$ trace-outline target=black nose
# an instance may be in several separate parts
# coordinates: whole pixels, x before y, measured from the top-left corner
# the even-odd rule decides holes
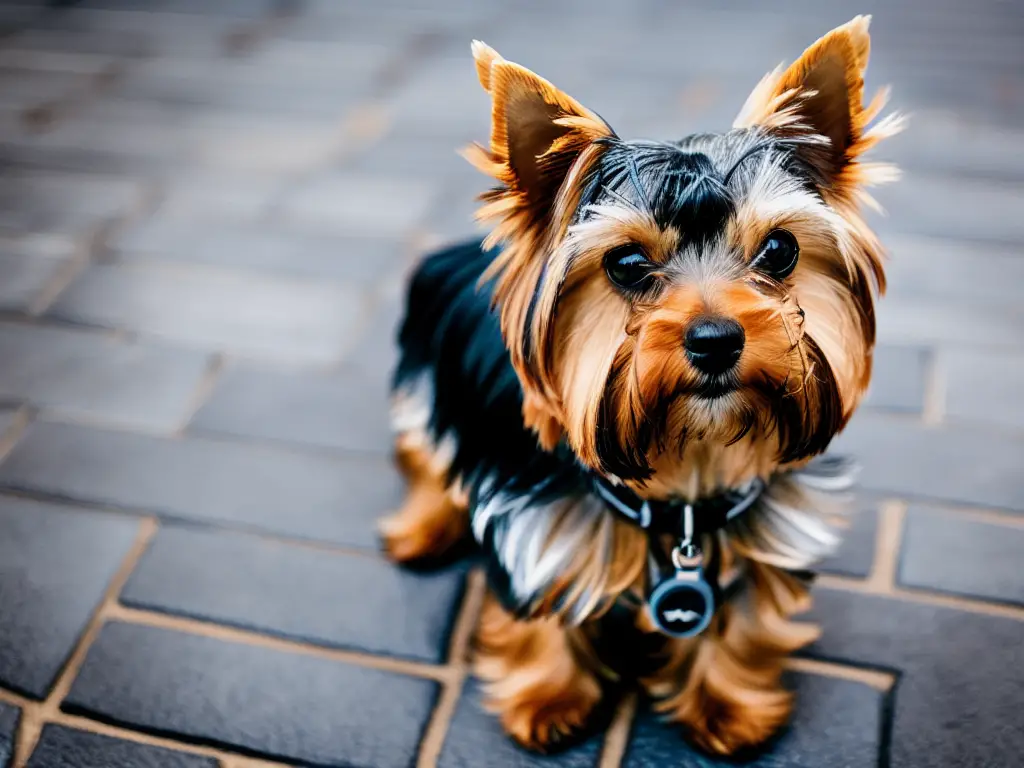
[[[697,369],[707,374],[721,374],[731,369],[739,359],[744,345],[745,337],[742,327],[735,321],[723,318],[704,318],[696,321],[689,327],[685,335],[684,344],[688,358]]]

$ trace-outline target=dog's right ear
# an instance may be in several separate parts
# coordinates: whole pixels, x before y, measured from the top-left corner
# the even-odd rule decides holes
[[[600,117],[536,74],[507,60],[485,44],[475,41],[472,49],[480,82],[493,99],[490,148],[474,144],[463,153],[473,165],[499,182],[498,186],[482,195],[477,218],[495,222],[484,247],[505,243],[484,278],[496,277],[493,296],[498,306],[501,328],[510,359],[523,387],[525,424],[535,431],[543,448],[552,449],[560,438],[564,422],[550,345],[560,278],[548,274],[545,267],[553,245],[564,235],[580,198],[580,181],[607,147],[601,140],[614,137],[614,132]]]
[[[472,50],[480,82],[492,98],[492,123],[489,149],[476,144],[466,150],[466,156],[477,168],[498,180],[504,187],[491,199],[501,202],[494,210],[480,212],[485,217],[525,214],[530,226],[547,224],[558,193],[570,169],[583,152],[597,140],[614,136],[613,131],[600,117],[542,78],[525,68],[502,58],[496,51],[479,41],[473,41]]]

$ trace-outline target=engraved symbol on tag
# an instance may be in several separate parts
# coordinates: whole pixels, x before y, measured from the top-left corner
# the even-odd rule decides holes
[[[683,638],[697,635],[707,627],[714,613],[714,597],[709,584],[705,581],[699,568],[696,572],[678,573],[658,584],[648,600],[650,614],[654,622],[662,632],[670,636]]]
[[[685,638],[700,634],[709,624],[715,612],[714,594],[703,573],[703,554],[693,540],[693,510],[691,505],[686,505],[684,512],[684,537],[670,554],[675,573],[662,581],[655,587],[648,600],[648,609],[652,619],[661,632],[674,637]]]

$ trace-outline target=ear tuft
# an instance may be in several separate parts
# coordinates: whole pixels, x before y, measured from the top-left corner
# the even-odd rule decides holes
[[[491,70],[495,61],[505,61],[494,49],[479,40],[473,40],[471,44],[471,52],[475,60],[478,77],[482,86],[486,92],[490,92],[491,88]]]
[[[834,192],[849,193],[854,180],[864,181],[865,177],[852,173],[858,156],[883,138],[897,131],[901,124],[898,119],[884,120],[872,130],[867,126],[877,115],[885,100],[876,98],[866,108],[863,102],[865,73],[870,55],[870,16],[862,15],[831,31],[812,45],[787,70],[777,69],[765,77],[752,92],[735,123],[735,127],[759,127],[772,134],[792,141],[796,151],[820,176],[823,184]]]

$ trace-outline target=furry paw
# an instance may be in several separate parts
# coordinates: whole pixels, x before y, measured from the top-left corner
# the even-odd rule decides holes
[[[778,691],[744,692],[755,700],[745,703],[709,699],[704,700],[702,709],[680,722],[689,741],[710,754],[722,756],[736,756],[763,746],[787,721],[792,707],[792,695],[786,692]]]
[[[533,690],[521,692],[514,702],[491,702],[491,707],[499,709],[503,726],[508,734],[523,747],[530,750],[545,753],[554,752],[572,745],[587,731],[592,716],[602,697],[600,686],[592,677],[581,677],[580,682],[567,689],[555,692],[544,685],[538,685]]]

